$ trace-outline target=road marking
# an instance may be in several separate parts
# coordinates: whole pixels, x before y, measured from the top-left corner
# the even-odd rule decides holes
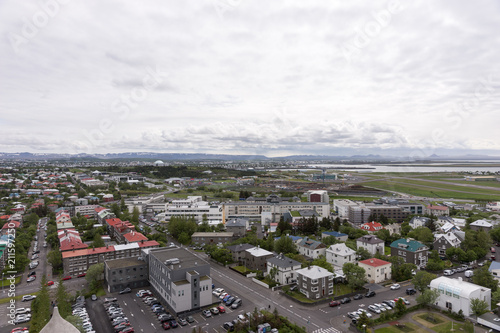
[[[151,323],[151,327],[152,325],[155,330],[156,330],[156,328],[153,323]]]
[[[124,300],[123,302],[126,307],[127,305],[127,304]]]

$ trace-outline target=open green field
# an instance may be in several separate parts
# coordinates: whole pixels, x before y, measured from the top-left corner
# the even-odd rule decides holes
[[[393,181],[389,180],[372,181],[363,183],[363,185],[373,187],[378,189],[399,192],[417,196],[430,197],[464,199],[475,200],[500,200],[500,192],[493,189],[492,190],[471,188],[457,185],[426,182],[415,180],[398,179]],[[458,191],[470,192],[468,193],[463,193]]]
[[[405,322],[401,324],[403,324],[406,326],[399,328],[395,326],[391,326],[382,328],[375,330],[375,333],[420,333],[429,332],[413,323],[407,322]]]

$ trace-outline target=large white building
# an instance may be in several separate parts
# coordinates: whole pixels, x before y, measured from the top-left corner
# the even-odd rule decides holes
[[[479,299],[486,302],[490,311],[491,307],[491,289],[467,282],[462,280],[462,278],[454,279],[442,276],[431,281],[430,288],[434,290],[438,290],[440,294],[436,304],[438,307],[444,310],[450,310],[457,313],[461,310],[465,316],[471,316],[473,313],[470,306],[471,299]]]
[[[202,196],[188,196],[187,199],[173,200],[172,202],[165,205],[165,212],[158,215],[158,217],[166,221],[170,220],[172,216],[181,216],[194,217],[196,221],[201,222],[203,219],[204,214],[210,224],[216,224],[224,222],[223,220],[222,207],[219,205],[211,205],[207,202],[202,200]]]
[[[358,206],[358,203],[355,202],[351,200],[345,199],[334,199],[333,202],[333,209],[337,214],[340,218],[348,218],[349,214],[349,207],[354,206]]]
[[[356,260],[356,252],[350,248],[345,245],[345,243],[341,243],[332,245],[326,249],[326,261],[335,266],[342,268],[345,263],[354,263]]]

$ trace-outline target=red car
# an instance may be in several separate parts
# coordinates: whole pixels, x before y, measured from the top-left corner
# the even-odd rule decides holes
[[[340,305],[341,304],[340,301],[331,301],[330,303],[329,301],[329,306],[331,307],[335,307]]]
[[[52,281],[48,281],[46,284],[46,286],[50,286],[54,285],[54,282]]]
[[[68,280],[73,278],[71,276],[67,276],[61,279],[64,280]]]
[[[15,328],[11,330],[11,333],[21,332],[26,331],[28,331],[28,328],[26,327],[17,327],[19,328]]]
[[[78,278],[83,277],[87,276],[86,275],[86,273],[82,273],[78,275]]]
[[[164,322],[162,325],[163,329],[166,330],[170,329],[170,326],[168,322]]]
[[[225,308],[222,306],[217,306],[217,308],[219,311],[219,313],[225,313]]]

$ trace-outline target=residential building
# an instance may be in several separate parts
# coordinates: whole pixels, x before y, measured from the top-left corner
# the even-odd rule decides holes
[[[261,248],[257,246],[249,249],[245,250],[245,266],[252,270],[256,270],[267,271],[267,260],[273,256],[273,253]]]
[[[430,205],[426,207],[425,212],[425,213],[429,215],[440,216],[445,215],[449,215],[449,207],[443,206]]]
[[[149,281],[155,292],[155,296],[161,299],[163,304],[166,304],[173,313],[177,314],[203,308],[212,304],[212,280],[210,276],[210,265],[202,259],[197,257],[185,249],[181,248],[162,248],[160,249],[150,250],[148,255],[149,269]]]
[[[73,206],[74,214],[76,217],[79,213],[82,216],[87,216],[87,215],[93,218],[94,218],[97,216],[96,209],[97,208],[102,206],[96,205],[83,205],[79,206]]]
[[[297,275],[297,281],[298,287],[300,292],[310,299],[315,300],[319,299],[323,297],[333,295],[334,278],[334,274],[323,268],[318,266],[313,265],[306,268],[300,269],[296,271]]]
[[[301,263],[295,260],[291,259],[281,254],[278,255],[267,259],[267,274],[271,274],[273,268],[276,268],[277,272],[275,276],[271,277],[281,285],[286,285],[291,284],[297,282],[297,275],[296,271],[301,269]]]
[[[329,246],[326,250],[326,261],[333,265],[337,267],[342,268],[345,263],[354,263],[356,260],[356,251],[348,247],[347,247],[345,243],[339,243],[341,244],[336,244]]]
[[[320,216],[316,211],[312,210],[301,210],[297,211],[288,211],[283,214],[283,217],[284,221],[289,222],[293,227],[297,227],[298,226],[306,219],[312,218],[316,217],[317,218]]]
[[[159,242],[152,240],[143,242],[120,245],[108,246],[96,248],[90,248],[78,250],[74,250],[62,252],[63,267],[64,275],[70,275],[74,277],[86,272],[92,264],[102,263],[106,260],[109,260],[141,256],[141,249],[155,248],[159,247]]]
[[[297,244],[297,248],[300,254],[313,259],[317,259],[320,255],[325,255],[326,251],[326,245],[318,241],[310,239],[306,236],[305,238],[298,242]]]
[[[398,256],[404,258],[406,263],[411,263],[423,269],[426,265],[428,260],[428,254],[429,248],[423,244],[415,240],[411,239],[406,239],[402,238],[391,243],[391,256]]]
[[[232,232],[235,237],[244,237],[248,228],[250,224],[249,219],[243,218],[235,218],[227,221],[225,225],[227,233],[228,232]]]
[[[149,286],[148,277],[148,263],[141,258],[143,257],[131,257],[129,258],[125,258],[105,261],[104,266],[104,273],[107,290],[110,293],[118,292],[128,287],[132,289]]]
[[[61,252],[68,251],[83,249],[88,248],[88,245],[81,240],[79,232],[74,229],[62,229],[57,231],[60,244],[60,248],[59,248]]]
[[[254,246],[250,244],[239,244],[235,245],[229,246],[227,248],[230,252],[232,256],[232,259],[234,263],[238,263],[238,265],[243,265],[246,259],[246,250],[249,249],[253,248]]]
[[[125,233],[123,236],[125,240],[125,243],[128,244],[137,242],[146,241],[149,239],[141,233],[134,231],[130,231],[132,232]]]
[[[378,253],[382,255],[384,254],[384,241],[380,239],[373,235],[364,235],[356,240],[357,248],[365,248],[368,252],[374,256],[377,252]]]
[[[326,231],[321,233],[321,239],[323,239],[326,237],[332,236],[334,237],[341,242],[346,242],[348,238],[348,235],[346,234],[334,231]]]
[[[409,222],[410,228],[411,226],[414,230],[415,228],[427,226],[431,219],[427,217],[414,216]]]
[[[478,220],[469,224],[471,230],[477,231],[482,230],[488,233],[492,229],[493,225],[485,220]]]
[[[399,223],[392,223],[385,225],[384,228],[385,229],[389,231],[390,235],[397,234],[401,235],[401,229],[402,231],[401,224]]]
[[[491,310],[491,289],[461,280],[463,278],[454,279],[442,276],[431,281],[430,286],[431,290],[438,290],[440,294],[436,304],[439,308],[457,313],[461,310],[466,317],[474,316],[471,307],[471,303],[472,299],[479,299],[485,301],[488,310]]]
[[[446,254],[446,250],[449,248],[457,248],[461,245],[461,240],[453,233],[451,232],[447,232],[449,233],[441,234],[435,234],[434,237],[433,249],[438,251],[439,256],[445,256]]]
[[[224,244],[233,241],[235,238],[233,232],[195,232],[191,237],[193,244],[217,244],[219,243]]]
[[[360,228],[361,229],[366,231],[371,234],[372,234],[383,229],[383,228],[382,224],[378,222],[372,221],[373,222],[368,222],[361,225]]]
[[[365,269],[365,276],[369,283],[380,283],[391,279],[391,263],[380,259],[374,258],[370,258],[372,259],[367,259],[359,262],[358,266]]]
[[[492,274],[494,278],[500,282],[500,262],[494,261],[492,261],[490,265],[488,271]]]

